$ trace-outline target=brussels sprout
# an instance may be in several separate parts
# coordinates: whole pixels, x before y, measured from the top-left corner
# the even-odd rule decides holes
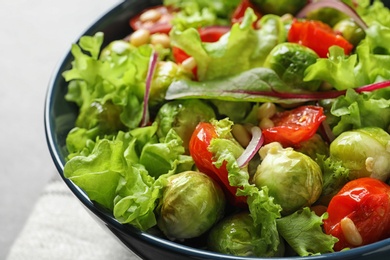
[[[282,15],[287,13],[294,14],[295,14],[306,5],[307,1],[308,0],[289,0],[291,1],[283,0],[253,0],[252,2],[260,9],[262,13],[267,14],[272,13],[270,14]]]
[[[347,131],[339,135],[330,145],[330,157],[336,160],[343,161],[343,166],[350,170],[349,177],[350,179],[354,179],[364,177],[370,177],[379,179],[385,182],[390,176],[390,135],[381,128],[373,127],[369,127],[356,130]]]
[[[321,81],[316,80],[312,81],[303,81],[305,69],[317,61],[318,55],[312,50],[302,45],[295,43],[287,43],[282,43],[275,46],[267,57],[264,66],[273,69],[284,82],[288,85],[294,88],[302,89],[311,91],[315,91],[320,87]]]
[[[153,107],[154,106],[159,104],[164,100],[166,91],[173,80],[185,79],[189,79],[193,76],[189,72],[183,69],[175,63],[170,61],[161,61],[157,64],[153,79],[151,86],[149,101],[149,105]]]
[[[192,133],[199,122],[207,122],[211,119],[216,117],[213,109],[209,105],[202,101],[197,99],[190,99],[188,100],[177,100],[167,103],[162,106],[158,112],[155,120],[158,124],[157,134],[160,139],[164,138],[172,127],[177,133],[183,141],[183,145],[185,148],[188,155],[188,146]]]
[[[268,257],[279,256],[283,256],[285,247],[284,246],[284,242],[280,239],[281,243],[279,245],[278,251],[274,252],[270,249],[264,248],[263,238],[260,237],[261,232],[258,231],[258,227],[255,226],[251,217],[248,212],[240,212],[225,218],[212,228],[208,236],[207,244],[209,249],[216,252],[240,256],[264,256]]]
[[[340,11],[336,9],[328,7],[323,7],[325,8],[321,8],[312,11],[307,14],[307,19],[314,20],[318,20],[323,22],[331,26],[331,27],[335,25],[338,22],[348,17],[347,15]]]
[[[79,115],[75,123],[76,127],[88,129],[97,128],[100,135],[111,134],[120,130],[124,130],[125,128],[124,124],[121,122],[120,117],[122,110],[119,106],[114,105],[111,101],[107,101],[103,103],[97,101],[93,101],[87,109],[83,110]]]
[[[329,152],[328,144],[325,142],[319,134],[315,134],[313,137],[308,140],[301,143],[299,147],[295,150],[297,151],[305,154],[312,158],[314,161],[317,157],[317,155],[324,155],[328,156]]]
[[[352,44],[356,47],[360,41],[364,39],[365,35],[365,34],[364,30],[360,27],[351,19],[344,19],[340,21],[333,27],[333,30],[339,33],[347,40]]]
[[[222,117],[229,117],[229,119],[235,122],[242,122],[250,112],[252,108],[252,103],[248,102],[239,102],[220,100],[211,100],[212,104],[217,108],[218,114]]]
[[[279,204],[282,208],[281,215],[287,215],[292,213],[299,209],[312,204],[321,196],[323,182],[321,169],[315,161],[305,154],[295,151],[291,148],[283,149],[279,143],[275,142],[263,146],[259,151],[262,161],[257,170],[253,179],[254,184],[260,188],[264,186],[268,187],[270,196],[274,197],[275,203]]]
[[[208,176],[202,173],[193,171],[186,171],[169,177],[167,187],[165,188],[161,202],[159,214],[157,222],[158,226],[167,237],[172,240],[180,240],[197,237],[201,235],[211,228],[215,223],[223,217],[225,205],[225,198],[222,189]]]

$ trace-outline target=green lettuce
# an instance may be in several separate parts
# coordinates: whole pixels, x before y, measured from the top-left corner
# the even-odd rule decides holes
[[[219,41],[211,43],[203,43],[200,38],[199,33],[196,29],[192,28],[183,31],[176,27],[171,30],[170,35],[172,45],[181,49],[196,60],[197,66],[197,78],[201,81],[224,77],[234,75],[252,68],[261,66],[269,53],[277,44],[285,41],[285,28],[280,18],[275,15],[266,15],[260,19],[261,29],[257,30],[253,28],[252,24],[257,18],[253,10],[249,8],[246,12],[242,23],[233,25],[230,32],[221,37]]]
[[[333,252],[333,246],[339,240],[331,235],[326,235],[322,230],[323,219],[327,216],[326,213],[320,217],[318,216],[307,207],[303,208],[303,209],[285,217],[277,219],[277,228],[281,235],[292,248],[301,256],[317,255],[323,253]]]
[[[184,170],[190,170],[194,165],[191,157],[183,155],[184,151],[181,140],[174,130],[169,132],[163,143],[158,143],[156,133],[158,127],[154,124],[148,127],[138,128],[128,132],[120,132],[110,139],[106,138],[102,139],[98,137],[95,143],[91,142],[91,147],[86,148],[89,152],[82,153],[71,157],[64,167],[64,176],[73,182],[85,192],[91,200],[113,213],[114,217],[122,223],[128,223],[142,230],[146,230],[157,224],[154,212],[158,200],[161,196],[168,176]],[[151,164],[150,158],[156,157],[156,151],[160,152]],[[154,145],[158,145],[157,149]]]
[[[219,137],[212,139],[210,143],[209,150],[212,152],[216,159],[215,164],[217,168],[221,167],[226,161],[226,167],[228,171],[228,179],[231,186],[240,187],[237,191],[237,196],[247,196],[247,200],[251,217],[252,217],[255,225],[259,232],[261,243],[257,244],[256,252],[263,256],[274,256],[279,250],[280,239],[276,224],[276,219],[281,217],[280,216],[281,207],[273,202],[273,198],[269,196],[267,186],[260,189],[249,183],[249,174],[247,170],[238,166],[236,159],[242,154],[243,150],[241,146],[235,142],[231,133],[231,129],[233,122],[226,118],[218,121],[213,119],[212,123],[216,128]]]
[[[386,27],[376,22],[374,22],[366,31],[366,38],[360,42],[356,49],[356,53],[349,56],[346,56],[340,47],[332,46],[330,49],[328,58],[317,59],[317,62],[307,68],[305,72],[305,81],[318,80],[322,80],[327,82],[338,90],[344,90],[382,81],[390,78],[390,46],[386,43],[390,41],[390,27]]]
[[[138,48],[132,48],[127,52],[120,54],[114,52],[110,52],[110,57],[104,57],[104,59],[99,59],[99,54],[102,47],[104,34],[99,32],[92,36],[82,36],[78,44],[72,44],[71,52],[74,57],[71,69],[64,72],[63,76],[67,82],[69,82],[68,92],[65,97],[67,101],[75,102],[80,107],[79,118],[89,118],[84,114],[88,112],[90,107],[93,102],[98,102],[104,105],[108,100],[121,109],[120,119],[125,126],[130,128],[134,128],[138,126],[142,116],[142,105],[145,88],[145,80],[152,51],[152,47],[148,45],[144,45]]]
[[[332,131],[336,136],[347,130],[356,129],[366,127],[378,127],[387,130],[390,123],[390,90],[386,87],[385,89],[381,89],[371,92],[358,94],[352,89],[348,89],[345,96],[341,96],[335,100],[331,108],[331,114],[339,120],[332,126]]]

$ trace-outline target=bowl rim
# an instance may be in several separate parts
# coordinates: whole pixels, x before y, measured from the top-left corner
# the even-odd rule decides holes
[[[55,128],[53,112],[55,91],[59,91],[55,87],[59,85],[62,78],[61,74],[69,65],[73,58],[69,47],[67,51],[59,61],[50,77],[45,97],[44,108],[44,128],[46,141],[49,151],[58,173],[62,179],[71,191],[81,202],[83,206],[107,225],[114,228],[117,232],[125,233],[157,247],[174,252],[179,253],[193,257],[207,257],[211,259],[235,259],[239,260],[258,259],[266,259],[259,257],[242,257],[217,253],[184,245],[158,237],[137,229],[129,225],[124,225],[120,223],[111,215],[97,208],[82,190],[70,180],[64,177],[63,173],[65,161],[60,155],[61,149],[56,141],[55,134]],[[296,257],[280,257],[271,259],[305,259],[309,260],[324,259],[351,259],[360,256],[368,256],[386,250],[390,250],[390,238],[388,238],[377,242],[349,250],[325,254],[316,256]],[[138,0],[124,0],[100,16],[80,35],[75,42],[77,42],[82,35],[90,35],[96,31],[100,27],[107,17],[111,17],[117,13],[123,12],[128,5],[135,4]],[[136,253],[136,249],[131,249]],[[123,244],[125,242],[120,239]]]

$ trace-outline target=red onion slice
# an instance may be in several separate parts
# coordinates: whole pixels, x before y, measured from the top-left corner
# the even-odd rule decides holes
[[[298,18],[302,18],[306,17],[309,12],[322,8],[327,7],[336,9],[342,12],[353,19],[362,29],[366,30],[368,27],[367,25],[357,13],[355,10],[348,5],[340,1],[336,0],[321,0],[313,2],[312,2],[306,5],[296,16]]]
[[[158,54],[155,50],[153,52],[150,59],[149,64],[146,81],[145,93],[144,96],[143,113],[140,126],[142,127],[146,126],[149,122],[149,108],[148,104],[149,102],[150,90],[154,73],[156,69],[158,58]]]
[[[260,128],[256,126],[255,126],[251,128],[252,138],[250,142],[242,154],[237,160],[237,162],[240,168],[241,168],[248,164],[249,162],[255,155],[263,144],[264,142],[264,138],[262,134],[262,132]]]

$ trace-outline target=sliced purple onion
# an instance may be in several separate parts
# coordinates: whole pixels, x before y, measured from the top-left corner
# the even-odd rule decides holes
[[[250,160],[254,157],[264,142],[264,138],[262,134],[262,132],[260,128],[256,126],[255,126],[251,128],[252,138],[250,142],[242,154],[237,160],[237,162],[240,168],[241,168],[248,164]]]
[[[306,17],[308,13],[317,9],[326,7],[333,8],[342,12],[353,19],[364,31],[368,28],[367,24],[366,24],[355,10],[348,5],[342,2],[343,1],[333,0],[318,0],[320,1],[311,2],[304,7],[296,16],[298,18],[302,18]]]
[[[149,122],[149,105],[148,107],[150,92],[151,86],[154,73],[156,69],[158,58],[158,54],[155,50],[153,52],[150,59],[149,64],[146,81],[146,85],[145,90],[143,108],[143,112],[140,126],[142,127],[146,126]]]

